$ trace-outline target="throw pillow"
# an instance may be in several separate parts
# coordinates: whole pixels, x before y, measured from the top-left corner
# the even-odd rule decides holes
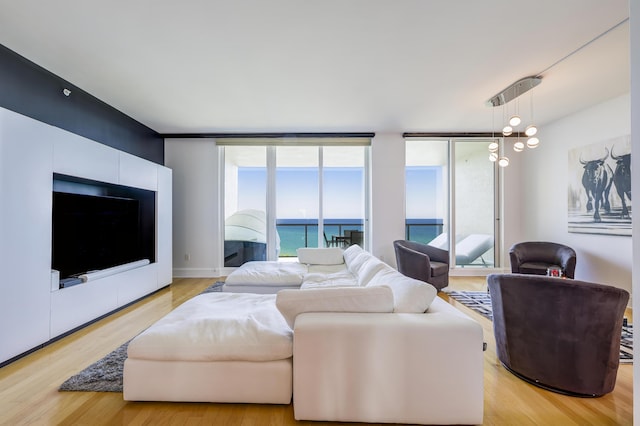
[[[276,297],[276,306],[292,329],[297,315],[307,312],[339,312],[362,313],[370,312],[375,313],[391,313],[394,309],[393,291],[388,287],[382,285],[375,287],[341,287],[319,288],[304,290],[290,289],[280,290]]]
[[[422,281],[405,276],[391,268],[385,269],[378,272],[367,285],[367,287],[386,286],[390,287],[393,293],[394,301],[394,312],[411,313],[422,313],[426,311],[437,295],[437,291],[435,287]]]

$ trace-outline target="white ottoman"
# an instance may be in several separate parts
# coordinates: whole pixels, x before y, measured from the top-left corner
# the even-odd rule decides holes
[[[290,404],[292,396],[292,331],[275,306],[275,295],[266,295],[239,293],[209,293],[197,296],[175,309],[131,341],[128,348],[128,358],[125,362],[123,394],[125,400],[148,401],[171,401]]]

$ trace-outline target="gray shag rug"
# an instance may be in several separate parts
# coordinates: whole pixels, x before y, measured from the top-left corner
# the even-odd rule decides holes
[[[59,387],[59,391],[83,391],[106,392],[122,392],[123,386],[123,366],[124,362],[127,357],[127,347],[129,342],[127,342],[115,350],[77,374],[68,379]]]
[[[124,362],[127,357],[127,349],[129,342],[126,342],[115,350],[77,374],[68,379],[59,387],[59,391],[79,391],[102,392],[122,392],[123,388],[123,370]],[[221,292],[222,288],[223,282],[216,282],[204,290],[201,294],[213,292]]]
[[[447,294],[454,299],[492,321],[492,307],[490,295],[487,291],[450,291]],[[620,359],[620,363],[633,363],[633,325],[628,323],[625,318],[622,329],[621,336]]]

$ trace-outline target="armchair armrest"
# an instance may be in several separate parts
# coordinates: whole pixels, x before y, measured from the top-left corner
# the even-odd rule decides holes
[[[576,265],[576,255],[575,251],[571,248],[567,247],[560,247],[557,254],[560,260],[560,265],[568,278],[574,278],[574,276]]]
[[[519,268],[522,262],[522,261],[519,256],[519,252],[516,250],[512,248],[509,252],[510,261],[511,267],[511,272],[514,273],[518,273],[520,272],[520,268]]]

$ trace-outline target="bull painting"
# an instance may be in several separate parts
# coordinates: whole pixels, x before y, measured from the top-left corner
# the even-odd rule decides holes
[[[587,198],[587,203],[586,208],[587,212],[594,211],[593,218],[595,222],[601,222],[601,217],[599,211],[601,205],[606,213],[610,213],[610,206],[609,195],[612,183],[613,172],[611,168],[605,161],[610,154],[607,148],[605,155],[599,159],[586,161],[580,157],[580,162],[584,168],[584,172],[582,178],[582,182]]]
[[[612,148],[611,158],[616,161],[616,167],[613,176],[613,180],[617,193],[621,200],[622,205],[621,218],[625,218],[630,219],[629,211],[627,205],[625,197],[631,202],[631,154],[614,155],[614,148]]]
[[[605,234],[631,236],[632,205],[631,200],[631,150],[630,135],[619,137],[569,150],[568,187],[568,232]]]

